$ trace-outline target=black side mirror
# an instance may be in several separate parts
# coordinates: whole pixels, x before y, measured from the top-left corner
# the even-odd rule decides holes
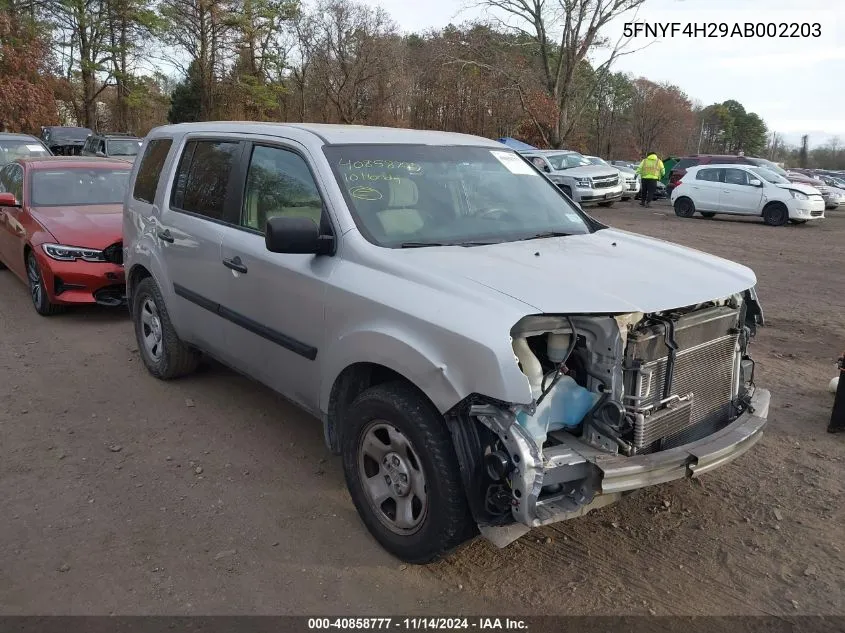
[[[310,218],[298,217],[283,217],[279,216],[268,219],[265,232],[265,244],[268,251],[277,253],[329,255],[334,253],[334,236],[321,234],[319,227]]]
[[[548,166],[550,165],[543,165],[543,171],[548,172],[546,173],[551,173],[552,169]]]

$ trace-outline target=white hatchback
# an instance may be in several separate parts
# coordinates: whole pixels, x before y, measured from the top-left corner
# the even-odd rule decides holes
[[[689,168],[672,191],[671,198],[677,217],[690,218],[697,212],[708,219],[718,213],[738,215],[761,216],[768,225],[781,226],[788,222],[799,224],[824,217],[825,202],[820,192],[812,186],[794,183],[766,168],[751,165],[709,164]]]

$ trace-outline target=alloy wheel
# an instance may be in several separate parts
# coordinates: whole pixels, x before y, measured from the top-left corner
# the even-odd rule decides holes
[[[41,274],[34,254],[30,252],[27,258],[27,272],[31,296],[33,303],[37,306],[41,305],[43,289]]]

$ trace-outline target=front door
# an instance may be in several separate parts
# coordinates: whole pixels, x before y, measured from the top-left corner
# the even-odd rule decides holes
[[[724,211],[735,214],[746,215],[759,215],[762,196],[762,188],[750,185],[749,181],[753,178],[751,174],[745,170],[736,168],[724,168],[724,180],[720,193],[720,205]]]
[[[172,286],[171,299],[167,307],[176,330],[182,338],[213,354],[219,350],[224,333],[222,320],[218,315],[218,307],[224,300],[227,269],[222,264],[221,248],[223,223],[238,218],[237,194],[233,186],[243,146],[238,139],[219,139],[189,138],[182,151],[173,184],[170,199],[163,207],[156,234]]]
[[[255,143],[245,151],[246,175],[239,227],[226,227],[223,232],[222,253],[224,263],[228,266],[226,317],[240,326],[239,332],[227,339],[227,361],[314,413],[319,409],[319,374],[316,361],[323,341],[326,282],[336,262],[336,258],[303,254],[282,254],[269,252],[265,247],[264,232],[267,219],[276,216],[307,217],[328,231],[332,229],[328,217],[324,217],[321,196],[303,153],[297,147]]]
[[[26,236],[26,232],[22,222],[23,206],[9,206],[0,208],[0,258],[10,270],[20,277],[25,279],[25,263],[22,256],[22,241]],[[23,205],[23,168],[18,164],[12,163],[5,166],[0,172],[0,191],[14,194],[18,204]]]

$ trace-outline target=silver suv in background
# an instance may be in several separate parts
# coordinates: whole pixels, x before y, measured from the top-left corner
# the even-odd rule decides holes
[[[611,229],[590,218],[524,158],[495,141],[458,134],[334,125],[206,122],[157,128],[149,134],[132,171],[124,215],[124,254],[131,314],[142,360],[151,374],[166,381],[190,373],[204,353],[267,385],[321,420],[327,446],[342,457],[346,483],[363,522],[385,548],[406,562],[430,561],[480,532],[501,547],[534,527],[580,516],[641,487],[702,474],[734,459],[758,440],[766,423],[769,393],[755,386],[749,344],[762,319],[753,272],[744,266],[669,243]]]
[[[608,207],[622,198],[623,184],[619,170],[610,166],[595,166],[585,157],[578,152],[563,150],[534,150],[519,152],[530,160],[536,167],[546,173],[551,181],[557,185],[573,200],[584,206],[596,205]]]
[[[640,192],[641,186],[640,176],[636,172],[636,170],[627,166],[615,164],[612,165],[603,159],[597,156],[584,156],[591,164],[596,165],[611,167],[619,171],[621,180],[624,184],[621,198],[623,201],[628,200],[634,197]]]

